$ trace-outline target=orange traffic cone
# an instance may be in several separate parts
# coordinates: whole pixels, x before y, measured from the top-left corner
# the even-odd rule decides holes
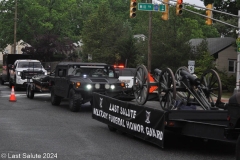
[[[16,102],[16,97],[14,91],[14,86],[12,86],[12,89],[9,101],[12,102]]]

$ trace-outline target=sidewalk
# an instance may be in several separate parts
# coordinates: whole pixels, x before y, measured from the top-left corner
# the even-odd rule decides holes
[[[229,99],[230,98],[221,98],[221,102],[226,103],[228,103]]]

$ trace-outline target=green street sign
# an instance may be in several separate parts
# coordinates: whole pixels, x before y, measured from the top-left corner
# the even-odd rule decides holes
[[[166,10],[166,6],[164,4],[160,4],[159,7],[159,11],[161,12],[165,12]]]
[[[150,3],[138,3],[138,10],[147,11],[153,11],[153,10],[154,6],[153,8],[154,5]]]

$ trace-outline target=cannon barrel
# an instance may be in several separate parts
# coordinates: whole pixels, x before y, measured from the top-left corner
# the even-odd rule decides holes
[[[189,79],[190,83],[190,84],[195,85],[196,85],[196,86],[201,84],[200,79],[194,76],[190,73],[184,70],[183,69],[180,73],[180,75],[184,78]]]
[[[158,68],[154,69],[154,71],[155,75],[159,76],[160,75],[162,71],[159,69]]]

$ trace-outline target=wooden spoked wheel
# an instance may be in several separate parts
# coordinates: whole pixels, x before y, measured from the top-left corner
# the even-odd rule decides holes
[[[187,67],[183,66],[181,67],[179,67],[176,72],[175,74],[176,86],[180,86],[181,84],[180,83],[182,82],[180,82],[182,79],[181,72],[182,70],[186,71],[190,73],[190,72]]]
[[[159,97],[160,105],[163,110],[171,110],[175,108],[176,98],[176,83],[174,75],[171,69],[169,68],[168,68],[162,72],[159,78],[158,93]]]
[[[144,105],[146,102],[148,98],[149,86],[149,80],[147,68],[143,65],[139,65],[141,66],[138,66],[134,77],[133,87],[134,95],[135,98],[137,103],[141,105]]]
[[[201,83],[204,93],[206,96],[206,97],[211,104],[213,106],[217,105],[215,104],[221,102],[222,90],[222,86],[221,81],[218,74],[215,70],[211,69],[205,72],[204,73],[201,78]]]
[[[183,67],[179,67],[175,73],[176,87],[177,92],[176,95],[177,93],[177,98],[175,99],[186,99],[184,100],[188,99],[189,95],[189,92],[182,90],[183,89],[178,90],[178,88],[182,88],[181,83],[182,78],[181,74],[181,70],[182,72],[183,70],[188,72],[189,74],[190,72],[186,66],[181,66]],[[184,86],[183,88],[185,88]]]

